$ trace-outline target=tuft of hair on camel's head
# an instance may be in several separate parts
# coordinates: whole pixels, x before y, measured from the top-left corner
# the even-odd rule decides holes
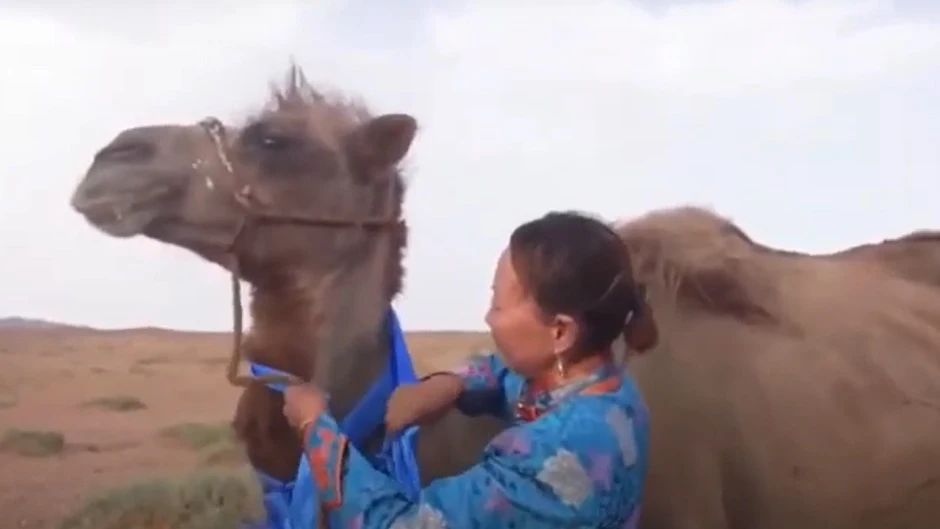
[[[365,256],[371,240],[362,230],[336,229],[343,223],[382,218],[394,223],[403,248],[405,232],[401,216],[404,186],[400,167],[417,133],[417,121],[408,114],[373,115],[362,104],[347,97],[318,90],[306,78],[299,66],[291,65],[283,82],[273,87],[271,96],[260,112],[241,126],[225,126],[213,118],[194,124],[141,126],[125,130],[99,151],[72,196],[71,205],[94,226],[115,238],[141,235],[190,250],[206,259],[231,269],[232,253],[237,253],[241,276],[251,282],[272,281],[301,269],[325,269]],[[298,219],[319,219],[322,223],[294,222]]]

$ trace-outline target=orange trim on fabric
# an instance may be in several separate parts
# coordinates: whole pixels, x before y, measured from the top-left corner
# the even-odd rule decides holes
[[[615,374],[584,388],[580,393],[587,395],[595,395],[612,392],[613,391],[618,390],[622,383],[622,378],[620,374]]]
[[[323,507],[331,510],[339,507],[342,503],[342,481],[341,483],[343,461],[348,447],[348,440],[344,435],[340,435],[339,442],[340,446],[337,450],[337,457],[334,469],[333,483],[335,487],[335,501],[324,502]]]
[[[331,429],[323,426],[316,428],[312,427],[307,430],[307,434],[304,438],[305,447],[309,443],[311,434],[320,437],[321,445],[308,449],[307,454],[312,477],[319,490],[335,490],[335,499],[331,501],[322,503],[324,508],[332,509],[342,505],[342,488],[341,479],[343,458],[347,449],[348,441],[345,435],[336,433]],[[334,443],[339,443],[338,452],[333,476],[330,476],[328,470],[330,453]]]
[[[319,419],[319,414],[312,417],[307,419],[301,423],[298,429],[301,433],[302,439],[305,443],[307,442],[310,429],[309,427]]]
[[[320,417],[321,413],[319,413],[308,419],[301,424],[299,429],[301,434],[303,445],[305,447],[309,444],[310,436],[313,432],[313,428],[312,427]]]
[[[585,375],[591,372],[609,362],[605,357],[595,355],[568,367],[567,373],[557,371],[554,367],[535,378],[528,381],[528,388],[535,393],[546,392],[565,384],[574,378]]]
[[[577,393],[580,395],[598,395],[615,391],[622,385],[623,380],[621,374],[615,374],[586,387]],[[534,421],[551,410],[550,409],[542,410],[535,406],[525,404],[520,401],[516,403],[515,408],[516,417],[526,422]]]
[[[326,467],[329,461],[329,455],[328,451],[329,447],[325,443],[309,449],[307,453],[311,469],[311,473],[315,483],[319,489],[324,490],[330,485],[330,477],[326,471]]]

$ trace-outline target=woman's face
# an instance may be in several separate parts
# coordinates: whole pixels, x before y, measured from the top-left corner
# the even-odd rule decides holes
[[[495,343],[510,368],[524,377],[534,377],[551,368],[555,362],[556,334],[554,326],[544,321],[534,300],[525,291],[512,265],[510,252],[507,248],[502,253],[498,261],[493,279],[491,304],[486,316],[486,322],[490,329]]]

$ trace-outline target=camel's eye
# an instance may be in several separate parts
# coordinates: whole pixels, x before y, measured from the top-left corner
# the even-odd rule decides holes
[[[281,136],[269,134],[270,135],[263,136],[259,141],[261,146],[267,149],[274,150],[281,150],[290,145],[290,141],[288,138]]]
[[[258,122],[247,127],[243,133],[242,140],[246,145],[270,151],[281,151],[293,145],[294,141],[292,138],[276,130],[272,127],[262,122]]]

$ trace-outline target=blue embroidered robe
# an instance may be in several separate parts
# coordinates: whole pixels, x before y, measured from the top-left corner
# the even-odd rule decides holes
[[[508,528],[632,528],[636,526],[647,459],[648,414],[637,389],[627,375],[614,372],[604,391],[584,391],[569,397],[530,421],[517,420],[514,426],[499,434],[485,449],[480,462],[460,475],[436,480],[420,491],[416,498],[410,497],[389,477],[375,469],[342,435],[333,418],[323,414],[306,432],[305,439],[312,472],[327,511],[331,528],[379,529]],[[511,419],[526,382],[507,369],[495,355],[474,358],[459,371],[466,385],[457,403],[460,410],[468,414],[489,413]]]

